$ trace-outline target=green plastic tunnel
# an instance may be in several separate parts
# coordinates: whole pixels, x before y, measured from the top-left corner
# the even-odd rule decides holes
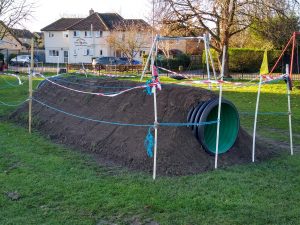
[[[219,145],[219,154],[225,153],[231,149],[235,142],[237,138],[239,131],[240,124],[239,115],[237,110],[233,103],[227,100],[222,99],[221,108],[220,128]],[[211,100],[204,102],[199,103],[189,111],[187,119],[189,123],[199,123],[204,122],[217,121],[218,117],[218,109],[219,99],[211,99]],[[210,153],[215,154],[216,150],[216,144],[217,124],[215,124],[200,126],[191,126],[192,131],[194,135],[198,140],[205,150]]]

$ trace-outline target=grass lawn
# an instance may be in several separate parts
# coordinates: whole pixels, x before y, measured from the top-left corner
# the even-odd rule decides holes
[[[279,157],[262,163],[238,166],[197,175],[171,178],[165,177],[159,177],[154,183],[149,174],[131,172],[118,168],[101,167],[89,156],[73,151],[52,143],[44,137],[35,132],[30,136],[26,129],[11,123],[4,119],[15,107],[0,106],[0,147],[0,224],[98,224],[102,225],[121,224],[156,224],[165,225],[229,224],[300,224],[300,156],[299,152],[300,138],[300,90],[295,90],[292,94],[294,136],[297,149],[295,156],[288,156],[288,150]],[[238,89],[225,89],[224,97],[234,102],[240,111],[249,113],[241,116],[241,124],[250,132],[252,128],[257,86]],[[263,86],[260,112],[286,112],[287,106],[285,85],[281,84]],[[258,133],[263,137],[288,142],[287,116],[267,116],[263,115],[259,117]],[[27,82],[21,87],[14,87],[16,81],[12,78],[0,76],[0,101],[17,104],[27,98]],[[35,86],[40,82],[35,80]]]

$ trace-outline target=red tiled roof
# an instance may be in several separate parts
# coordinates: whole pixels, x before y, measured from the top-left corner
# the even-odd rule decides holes
[[[67,30],[67,28],[78,22],[82,20],[84,18],[62,18],[58,20],[47,26],[40,30],[43,31],[62,31]]]

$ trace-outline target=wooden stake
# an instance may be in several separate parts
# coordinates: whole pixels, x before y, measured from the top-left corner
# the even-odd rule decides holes
[[[34,53],[33,55],[34,51],[34,40],[32,37],[31,44],[31,64],[29,76],[29,120],[28,118],[29,125],[28,123],[29,127],[29,132],[31,135],[32,125],[32,76],[34,65]]]

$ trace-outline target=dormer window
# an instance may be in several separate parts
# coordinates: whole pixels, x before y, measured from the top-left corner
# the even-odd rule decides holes
[[[95,31],[95,37],[97,37],[98,38],[103,36],[103,31]]]
[[[92,32],[90,31],[85,31],[85,37],[91,37],[92,36]]]
[[[73,31],[73,36],[75,37],[79,37],[80,35],[80,31]]]

